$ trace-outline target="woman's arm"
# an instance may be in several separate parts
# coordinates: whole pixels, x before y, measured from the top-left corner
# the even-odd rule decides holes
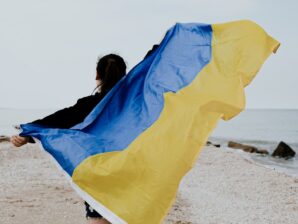
[[[157,44],[153,45],[152,49],[147,52],[144,58],[145,59],[146,58],[154,52],[159,46],[160,45]]]
[[[29,123],[42,125],[50,128],[54,128],[67,129],[83,121],[88,114],[92,111],[94,107],[98,104],[102,97],[98,94],[85,97],[78,100],[76,104],[70,107],[65,108],[45,117],[41,119],[36,120]],[[24,137],[17,135],[11,137],[11,143],[18,147],[19,147],[29,142],[31,143],[35,143],[31,137]]]
[[[76,104],[70,107],[65,108],[54,113],[41,119],[36,120],[30,123],[34,124],[37,124],[52,128],[56,128],[67,129],[83,121],[85,117],[89,114],[99,101],[95,94],[91,96],[89,96],[79,99]]]

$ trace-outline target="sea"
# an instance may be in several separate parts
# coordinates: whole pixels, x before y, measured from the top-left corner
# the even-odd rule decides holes
[[[287,160],[279,158],[275,158],[268,155],[263,155],[252,153],[247,153],[240,150],[231,149],[227,147],[228,141],[235,141],[239,143],[251,145],[261,149],[267,149],[271,154],[280,142],[283,141],[298,153],[298,110],[294,109],[284,110],[286,109],[247,109],[240,113],[239,115],[228,121],[221,120],[211,135],[209,139],[212,143],[221,145],[220,149],[237,153],[243,157],[257,164],[285,174],[298,177],[298,154],[293,158]],[[16,134],[19,132],[14,126],[36,120],[54,112],[56,109],[22,109],[0,108],[0,135],[11,135]]]
[[[220,120],[217,126],[214,130],[209,139],[213,144],[221,144],[221,148],[224,150],[232,151],[239,154],[247,159],[260,165],[292,176],[298,177],[298,109],[247,109],[235,117],[228,121]],[[270,156],[281,141],[282,141],[289,145],[296,153],[295,157],[287,160]],[[227,145],[229,141],[234,141],[243,144],[247,144],[261,149],[265,149],[269,151],[269,155],[264,155],[253,153],[248,153],[241,150],[230,149]]]

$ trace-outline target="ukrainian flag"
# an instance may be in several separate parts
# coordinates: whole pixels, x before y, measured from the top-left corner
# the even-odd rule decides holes
[[[181,179],[193,166],[202,147],[220,119],[228,120],[240,113],[245,107],[244,87],[250,83],[268,56],[279,48],[279,43],[271,37],[258,25],[250,21],[238,21],[228,23],[211,25],[194,23],[184,24],[179,23],[169,29],[158,48],[149,56],[132,69],[106,96],[81,123],[69,129],[54,129],[31,124],[21,125],[23,136],[32,136],[40,141],[44,149],[51,154],[67,174],[74,188],[84,200],[112,223],[147,224],[162,223],[174,200]]]

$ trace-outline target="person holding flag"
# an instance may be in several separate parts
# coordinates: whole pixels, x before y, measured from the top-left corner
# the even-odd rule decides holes
[[[46,151],[50,153],[64,171],[72,186],[82,198],[111,223],[116,224],[143,224],[162,223],[175,199],[179,184],[183,177],[194,165],[201,149],[205,144],[208,137],[220,119],[228,120],[239,114],[245,107],[245,87],[250,84],[267,58],[278,49],[280,43],[266,33],[264,29],[248,19],[221,24],[177,23],[167,31],[159,46],[125,76],[121,71],[113,83],[106,75],[110,63],[114,63],[118,60],[114,57],[98,71],[101,89],[98,97],[87,98],[89,111],[81,115],[81,110],[86,110],[85,105],[80,99],[76,106],[79,110],[62,117],[76,121],[66,126],[58,126],[69,122],[64,120],[47,118],[53,126],[48,126],[42,120],[27,124],[22,124],[20,136],[28,138],[12,137],[12,142],[17,146],[24,144],[32,137],[39,140]],[[111,74],[118,74],[116,67]],[[67,114],[63,110],[56,113]]]
[[[31,122],[33,124],[41,125],[47,127],[64,129],[68,129],[81,122],[85,119],[85,118],[113,87],[116,83],[126,75],[126,64],[124,60],[121,56],[114,54],[109,54],[104,56],[99,59],[96,68],[96,88],[94,89],[95,93],[85,97],[79,99],[76,104],[72,106],[58,111],[42,119]],[[89,224],[104,224],[111,223],[106,220],[98,213],[85,201],[86,211],[86,217],[89,221]],[[24,137],[17,135],[11,136],[11,141],[15,147],[19,147],[29,142],[34,143],[33,138],[29,137]]]

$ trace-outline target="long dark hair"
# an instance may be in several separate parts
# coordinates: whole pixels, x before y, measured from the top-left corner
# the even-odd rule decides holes
[[[100,93],[101,95],[105,95],[108,91],[112,89],[115,84],[124,76],[126,75],[126,64],[124,60],[121,56],[114,54],[109,54],[99,58],[99,59],[97,63],[96,70],[97,71],[96,80],[100,80],[100,85],[95,88],[96,91],[96,89],[100,89]]]

